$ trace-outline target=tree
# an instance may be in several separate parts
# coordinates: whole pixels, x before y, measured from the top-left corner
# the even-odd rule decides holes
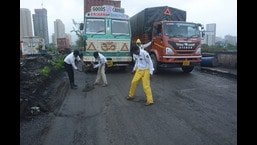
[[[49,43],[51,44],[47,45],[47,49],[48,53],[57,53],[58,51],[58,50],[54,43]]]
[[[78,40],[77,38],[76,43],[77,47],[82,48],[84,47],[83,32],[84,31],[79,29],[80,23],[77,23],[74,19],[72,20],[74,25],[73,28],[74,29],[69,32],[75,32],[78,37]]]

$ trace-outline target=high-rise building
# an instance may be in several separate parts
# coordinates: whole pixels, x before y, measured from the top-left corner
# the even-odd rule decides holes
[[[216,31],[216,24],[214,23],[210,24],[207,24],[206,26],[205,39],[205,43],[210,46],[215,45]]]
[[[57,38],[65,38],[66,37],[65,32],[65,26],[61,20],[60,19],[56,19],[54,22],[54,33],[55,33],[53,41],[54,44],[57,44]]]
[[[33,36],[32,27],[31,13],[29,9],[25,8],[20,8],[20,39],[25,36]]]
[[[111,5],[115,7],[121,7],[121,0],[84,0],[84,16],[87,12],[91,11],[91,6],[98,6],[107,5]]]
[[[45,44],[49,44],[49,40],[48,27],[47,14],[47,10],[44,8],[40,9],[35,9],[35,14],[32,15],[33,20],[34,32],[34,36],[39,36],[43,38],[44,38],[45,42]]]
[[[65,26],[61,20],[60,19],[56,19],[54,22],[54,32],[57,38],[63,38],[65,35]]]

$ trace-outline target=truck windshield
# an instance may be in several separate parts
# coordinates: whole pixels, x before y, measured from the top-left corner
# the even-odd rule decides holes
[[[120,20],[112,20],[112,34],[117,35],[130,35],[129,23],[128,21]]]
[[[105,20],[103,19],[86,19],[86,27],[85,25],[86,29],[86,34],[105,34]]]
[[[195,38],[200,37],[200,32],[199,28],[197,24],[189,23],[178,23],[168,22],[170,23],[165,23],[164,28],[164,32],[166,36],[175,37],[186,37]]]

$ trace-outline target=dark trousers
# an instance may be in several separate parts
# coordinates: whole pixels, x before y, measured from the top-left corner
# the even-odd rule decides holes
[[[74,73],[73,68],[71,64],[68,64],[64,62],[64,66],[69,78],[70,84],[72,87],[74,84]]]

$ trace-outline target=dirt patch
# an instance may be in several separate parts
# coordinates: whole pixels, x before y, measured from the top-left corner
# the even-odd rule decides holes
[[[53,60],[58,57],[61,57],[58,55],[46,55],[42,56],[36,56],[24,58],[20,59],[20,119],[22,120],[28,118],[30,118],[43,112],[47,112],[52,111],[57,108],[61,103],[64,98],[65,94],[62,93],[67,93],[67,89],[68,85],[64,78],[66,74],[63,69],[56,68],[53,64]],[[45,67],[50,68],[51,71],[46,75],[41,72]],[[55,81],[58,79],[63,79],[59,81]]]

